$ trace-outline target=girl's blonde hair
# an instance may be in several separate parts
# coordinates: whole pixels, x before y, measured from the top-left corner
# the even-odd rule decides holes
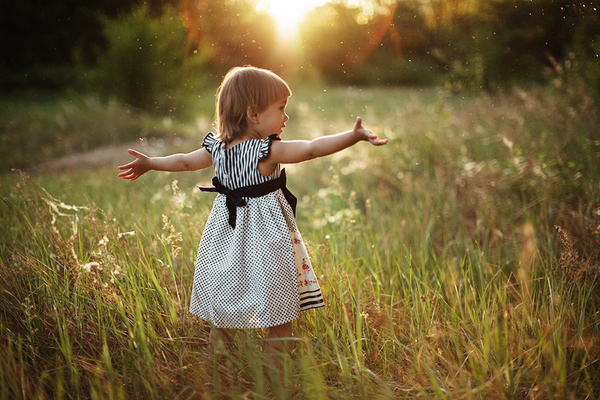
[[[216,123],[218,131],[217,138],[228,143],[244,133],[248,125],[247,116],[249,112],[262,112],[272,103],[282,98],[291,96],[291,91],[286,83],[281,78],[271,71],[249,66],[232,68],[225,76],[222,83],[218,89],[216,99]]]

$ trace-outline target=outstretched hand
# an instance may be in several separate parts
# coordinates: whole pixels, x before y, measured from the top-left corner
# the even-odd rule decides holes
[[[117,175],[120,177],[132,181],[138,178],[145,173],[151,169],[149,161],[149,157],[139,152],[132,149],[128,149],[128,153],[136,158],[135,160],[127,164],[118,167],[119,170],[127,170]]]
[[[361,136],[361,140],[369,141],[372,145],[379,146],[384,145],[388,143],[388,139],[380,139],[374,134],[369,130],[363,127],[362,126],[362,119],[358,116],[353,131]]]

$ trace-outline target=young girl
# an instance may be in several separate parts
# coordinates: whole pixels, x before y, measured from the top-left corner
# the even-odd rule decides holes
[[[136,160],[117,168],[124,171],[118,176],[133,181],[150,170],[169,171],[194,171],[214,166],[213,188],[199,188],[204,191],[218,192],[204,230],[199,247],[191,297],[190,312],[209,322],[217,329],[210,332],[209,343],[213,349],[218,340],[226,341],[226,329],[255,328],[268,328],[267,343],[272,350],[283,351],[284,343],[280,338],[291,337],[292,322],[298,318],[300,311],[323,306],[321,291],[294,219],[296,199],[286,187],[285,170],[280,170],[280,164],[297,163],[332,154],[364,140],[378,146],[387,143],[363,127],[358,117],[353,130],[312,140],[281,141],[280,136],[289,118],[285,110],[291,91],[282,79],[270,71],[251,67],[237,67],[228,72],[217,92],[216,109],[217,134],[210,133],[204,138],[203,147],[190,153],[151,158],[131,149],[127,150]]]

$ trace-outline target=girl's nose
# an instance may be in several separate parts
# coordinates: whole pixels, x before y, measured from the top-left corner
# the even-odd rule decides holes
[[[284,114],[284,122],[285,122],[289,120],[289,116],[285,113]]]

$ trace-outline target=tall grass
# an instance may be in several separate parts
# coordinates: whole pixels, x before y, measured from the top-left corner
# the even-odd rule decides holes
[[[458,97],[436,90],[332,88],[320,93],[297,91],[291,101],[287,136],[310,137],[345,129],[358,114],[371,129],[391,139],[383,149],[361,144],[331,157],[287,167],[291,188],[299,198],[298,219],[324,293],[326,308],[306,312],[294,326],[294,351],[283,359],[283,375],[272,368],[261,349],[265,345],[261,331],[239,332],[221,361],[207,356],[208,325],[187,313],[196,247],[213,198],[194,189],[196,184],[210,182],[211,170],[196,174],[152,173],[133,183],[117,181],[115,168],[69,174],[2,177],[0,300],[0,393],[3,398],[183,399],[204,398],[538,398],[598,398],[600,394],[600,301],[598,279],[600,232],[600,143],[595,130],[599,118],[582,91],[556,93],[547,89]]]
[[[67,93],[60,96],[41,93],[30,93],[20,96],[15,95],[0,98],[0,173],[5,173],[14,168],[28,169],[58,158],[92,150],[102,146],[115,145],[139,140],[157,139],[171,142],[179,137],[184,129],[189,129],[190,124],[184,127],[167,116],[161,117],[149,115],[140,110],[125,107],[114,99],[102,101],[95,95],[82,96],[74,93]]]

